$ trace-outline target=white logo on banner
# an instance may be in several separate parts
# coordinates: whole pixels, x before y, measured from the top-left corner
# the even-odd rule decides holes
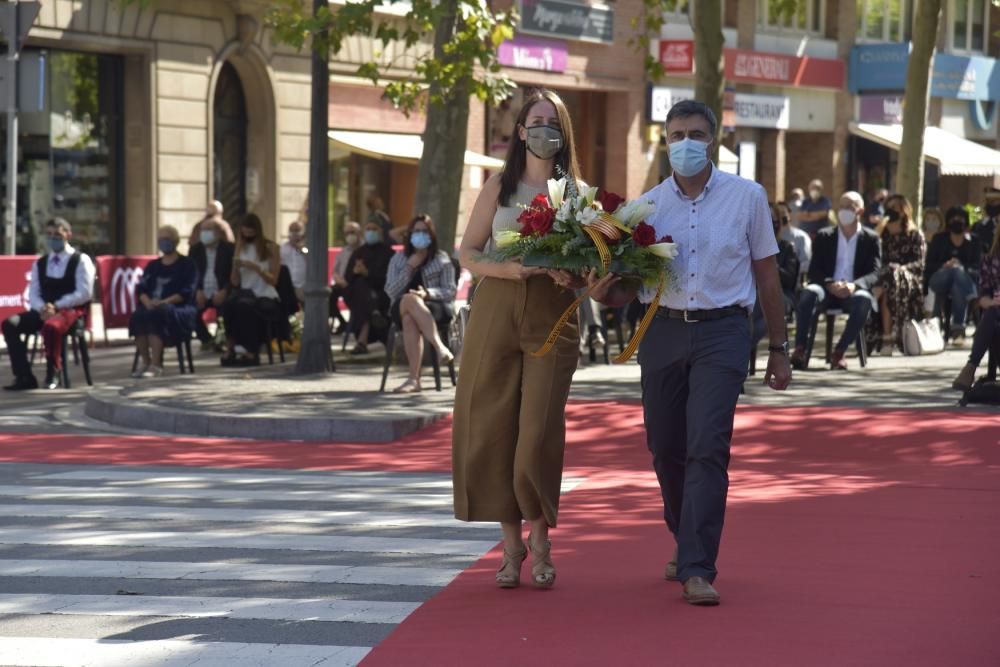
[[[112,314],[129,314],[136,310],[136,288],[143,278],[144,270],[140,267],[121,267],[116,269],[111,282],[111,302]]]

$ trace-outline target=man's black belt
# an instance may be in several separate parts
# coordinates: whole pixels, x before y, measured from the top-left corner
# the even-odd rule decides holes
[[[747,309],[739,305],[732,305],[720,308],[697,310],[678,310],[662,306],[658,307],[657,316],[675,319],[680,319],[690,323],[697,322],[714,320],[733,315],[740,314],[746,317],[748,312]]]

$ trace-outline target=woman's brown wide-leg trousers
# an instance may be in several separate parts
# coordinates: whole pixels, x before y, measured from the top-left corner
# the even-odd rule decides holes
[[[531,356],[544,342],[555,322],[574,299],[573,292],[556,286],[548,276],[540,275],[521,281],[487,278],[477,288],[463,345],[454,412],[453,433],[453,474],[455,517],[467,521],[516,522],[544,517],[550,526],[556,526],[565,443],[565,407],[579,354],[579,335],[575,316],[564,328],[554,348],[544,357]]]

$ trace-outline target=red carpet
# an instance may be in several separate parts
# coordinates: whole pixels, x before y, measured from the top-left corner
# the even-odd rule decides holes
[[[954,412],[741,408],[738,414],[729,508],[718,582],[724,605],[713,609],[691,608],[680,599],[680,587],[659,579],[670,547],[644,442],[638,405],[571,404],[567,474],[588,477],[588,481],[564,497],[553,551],[560,578],[554,591],[498,591],[491,584],[499,553],[490,554],[414,614],[369,656],[364,665],[698,665],[907,665],[1000,666],[1000,421],[993,415]],[[0,461],[101,464],[425,471],[449,470],[449,422],[445,422],[391,445],[256,442],[177,438],[0,434]]]
[[[717,608],[692,608],[680,599],[680,586],[659,579],[671,547],[659,516],[662,511],[640,428],[638,407],[623,407],[613,418],[587,416],[587,406],[574,406],[567,472],[589,474],[589,482],[564,497],[553,552],[560,576],[555,590],[499,591],[491,583],[500,553],[490,554],[402,624],[364,663],[365,667],[409,665],[690,665],[694,666],[855,665],[1000,666],[1000,425],[993,416],[925,412],[797,409],[740,409],[732,472],[732,485],[718,581],[724,604]]]

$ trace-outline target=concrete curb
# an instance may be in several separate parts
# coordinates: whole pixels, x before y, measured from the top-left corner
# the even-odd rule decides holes
[[[445,410],[429,408],[421,414],[401,415],[394,418],[326,417],[290,418],[286,416],[244,416],[210,412],[190,412],[162,406],[146,401],[138,401],[123,394],[124,387],[105,386],[92,389],[87,396],[83,414],[92,419],[118,427],[178,435],[263,440],[300,440],[304,441],[386,443],[394,441],[434,423],[448,414]]]

